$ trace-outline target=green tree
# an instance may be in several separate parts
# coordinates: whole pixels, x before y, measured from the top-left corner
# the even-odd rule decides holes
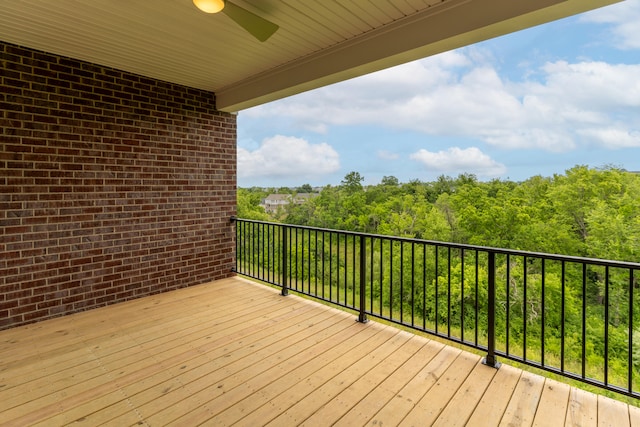
[[[262,199],[268,195],[261,190],[253,189],[243,189],[241,188],[237,190],[237,214],[239,218],[250,219],[265,221],[269,221],[271,218],[260,205]]]
[[[300,193],[311,193],[313,192],[313,188],[310,184],[306,183],[308,184],[303,184],[302,186],[298,187],[297,192]]]
[[[364,181],[364,177],[361,176],[359,172],[352,171],[345,176],[341,182],[342,187],[349,193],[359,192],[363,190],[362,181]]]
[[[383,186],[398,187],[399,185],[399,180],[394,176],[384,176],[381,181],[381,185]]]

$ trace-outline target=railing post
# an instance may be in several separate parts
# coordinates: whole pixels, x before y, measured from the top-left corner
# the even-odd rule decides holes
[[[360,287],[359,312],[358,321],[362,323],[368,322],[366,314],[366,306],[365,308],[366,300],[365,296],[366,282],[366,253],[365,236],[360,234],[360,277],[359,281]]]
[[[488,330],[487,333],[488,337],[487,350],[487,354],[482,363],[493,368],[499,368],[501,364],[497,361],[495,353],[495,253],[490,251],[488,254],[488,307],[487,326]]]
[[[239,251],[240,245],[240,241],[239,236],[241,228],[241,224],[236,223],[237,218],[234,216],[230,216],[230,224],[233,225],[235,224],[235,229],[233,234],[234,236],[235,244],[234,265],[231,270],[233,273],[237,273],[239,269],[240,259],[240,255]]]
[[[281,274],[282,280],[282,288],[281,292],[282,296],[287,296],[289,292],[288,287],[288,228],[285,224],[282,227],[282,240],[281,238],[282,246],[282,252],[281,250],[282,258],[282,270]]]

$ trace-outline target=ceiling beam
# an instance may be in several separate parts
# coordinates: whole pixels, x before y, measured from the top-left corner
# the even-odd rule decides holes
[[[216,91],[216,103],[219,110],[233,112],[386,68],[454,49],[614,3],[621,0],[453,0],[427,9],[422,12],[369,32],[328,49],[321,51]]]

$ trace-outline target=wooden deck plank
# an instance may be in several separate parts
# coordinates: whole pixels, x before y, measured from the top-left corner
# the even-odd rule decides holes
[[[83,357],[86,353],[88,348],[101,352],[105,351],[118,352],[121,345],[130,346],[132,341],[144,342],[147,336],[154,340],[158,339],[157,329],[164,330],[173,330],[171,326],[177,322],[188,327],[183,316],[174,320],[175,313],[163,307],[162,312],[169,320],[158,319],[151,315],[146,319],[140,333],[134,333],[129,328],[121,327],[119,322],[108,315],[109,311],[101,310],[97,314],[100,327],[95,329],[92,333],[80,333],[76,331],[73,335],[80,335],[81,339],[75,339],[75,343],[60,344],[66,339],[48,340],[55,342],[56,348],[49,348],[45,345],[27,346],[33,354],[27,355],[16,352],[18,360],[10,361],[4,358],[0,372],[0,378],[4,384],[8,384],[11,380],[10,372],[21,382],[40,377],[60,371],[68,365],[74,366],[76,357]],[[200,314],[195,307],[190,312],[191,319],[198,319]],[[254,309],[249,303],[244,307],[245,313],[250,313]],[[233,318],[236,311],[229,311],[227,314],[229,318]],[[32,364],[38,364],[39,370],[32,369]],[[222,308],[219,312],[224,316],[226,310]],[[129,317],[133,318],[141,315],[135,313]],[[46,354],[46,358],[42,359],[41,354]],[[269,304],[268,299],[261,304]],[[19,348],[26,347],[22,344]],[[184,309],[180,306],[179,311]],[[72,341],[70,337],[67,341]]]
[[[542,395],[539,402],[533,424],[534,427],[561,426],[565,425],[567,411],[571,389],[569,385],[550,379],[546,379],[543,389]]]
[[[505,365],[497,370],[480,365],[477,356],[373,321],[366,324],[355,322],[355,315],[294,296],[282,297],[278,290],[235,277],[0,332],[0,425],[66,425],[76,422],[88,425],[246,425],[368,425],[492,425],[561,425],[592,426],[640,426],[640,409],[602,397]]]
[[[288,343],[288,350],[283,353],[281,339],[269,346],[265,345],[262,349],[251,347],[249,353],[236,352],[229,358],[225,353],[215,360],[212,364],[204,366],[190,375],[181,375],[181,384],[169,392],[160,394],[158,389],[150,389],[131,398],[138,404],[140,411],[151,421],[162,419],[169,421],[183,415],[218,395],[229,392],[251,374],[267,369],[275,360],[281,360],[306,345],[311,346],[314,342],[323,340],[328,337],[343,333],[348,336],[348,328],[353,327],[353,323],[346,319],[337,321],[330,318],[325,322],[318,323],[318,330],[307,328],[305,335],[301,333],[297,343],[294,342],[295,336]],[[199,405],[194,405],[190,402],[185,402],[178,408],[168,409],[172,402],[178,401],[193,400],[194,396],[203,396]]]
[[[256,360],[250,363],[260,363],[259,357],[264,355],[258,350],[262,347],[273,346],[273,342],[277,342],[281,338],[277,330],[265,340],[260,341],[260,333],[251,339],[241,331],[235,333],[240,339],[234,342],[223,342],[224,345],[213,347],[207,344],[208,350],[204,346],[200,347],[201,352],[196,359],[190,360],[188,364],[172,368],[177,370],[174,376],[179,377],[180,381],[166,380],[160,373],[149,379],[148,383],[141,387],[140,383],[135,383],[123,388],[132,403],[141,410],[145,403],[155,406],[174,403],[181,400],[176,397],[176,393],[185,392],[190,393],[194,391],[191,382],[200,380],[204,375],[209,374],[222,364],[230,364],[239,358],[241,359],[248,354],[252,354]],[[108,408],[103,411],[112,418],[118,415]],[[329,313],[328,322],[335,324]],[[286,333],[291,334],[296,332],[294,328]],[[270,349],[271,353],[277,351],[277,345],[275,349]],[[173,391],[170,397],[166,395],[169,391]],[[100,412],[100,418],[106,415]],[[241,362],[239,370],[244,366]],[[210,385],[210,380],[205,383]],[[95,413],[91,418],[96,418]]]
[[[431,359],[442,350],[443,344],[436,341],[430,341],[417,352],[378,386],[368,391],[368,394],[336,422],[333,426],[340,427],[348,427],[365,424],[393,398]]]
[[[475,366],[480,362],[480,357],[472,353],[462,352],[438,380],[400,423],[400,426],[413,426],[417,427],[427,425],[433,425],[438,417],[458,390],[467,379]]]
[[[210,283],[189,288],[181,289],[170,293],[154,295],[147,298],[137,299],[68,316],[47,320],[47,327],[42,326],[43,322],[37,323],[3,331],[0,350],[0,359],[9,363],[12,359],[21,360],[30,353],[34,354],[44,351],[50,351],[55,347],[68,348],[71,344],[84,342],[87,336],[99,337],[108,335],[115,330],[122,331],[127,325],[150,324],[159,320],[164,313],[169,312],[170,307],[182,307],[189,306],[195,309],[200,305],[210,305],[214,302],[199,297],[211,294]],[[225,279],[215,289],[221,289],[237,287],[233,280]],[[19,347],[20,353],[15,351],[16,346],[7,346],[3,344],[19,344],[23,345]],[[65,339],[50,340],[52,333]],[[96,329],[97,321],[101,327]],[[27,344],[39,344],[31,347]]]
[[[316,374],[326,366],[336,367],[348,363],[350,359],[362,357],[367,352],[353,352],[339,346],[333,346],[327,341],[325,351],[318,351],[305,355],[306,360],[302,363],[292,367],[289,375],[281,377],[269,383],[252,395],[244,398],[222,413],[219,418],[226,421],[239,420],[241,425],[256,425],[267,422],[276,417],[285,409],[293,405],[312,391],[314,382],[320,382],[320,377]],[[367,343],[367,348],[373,349],[385,340],[384,332],[388,329],[384,328],[360,325],[353,336],[346,341],[362,344]]]
[[[280,415],[267,424],[272,426],[291,425],[298,425],[352,384],[369,370],[373,369],[386,360],[389,355],[401,348],[412,338],[411,334],[401,331],[396,332],[389,330],[385,341],[360,357],[350,358],[342,369],[333,371],[322,370],[307,383],[307,389],[312,389],[311,393],[307,393],[305,401],[298,401],[292,406],[282,411]]]
[[[499,426],[528,426],[532,425],[536,412],[544,384],[544,378],[540,376],[524,371],[520,378],[508,405]]]
[[[627,427],[630,425],[629,412],[628,406],[622,402],[600,395],[598,398],[598,427]]]
[[[254,417],[259,414],[258,424],[265,424],[272,418],[279,415],[311,392],[318,386],[323,384],[360,358],[373,351],[398,333],[398,331],[379,325],[371,324],[358,326],[355,334],[347,342],[358,342],[357,347],[347,348],[335,346],[331,343],[322,345],[310,353],[306,351],[298,353],[295,358],[290,358],[258,375],[247,380],[244,376],[237,378],[240,386],[209,402],[203,407],[176,421],[175,425],[193,424],[194,417],[200,417],[205,410],[216,415],[215,422],[223,425],[240,419],[249,414]],[[250,410],[259,403],[269,404],[269,407],[264,405],[257,410]]]
[[[379,411],[375,414],[367,424],[372,426],[387,425],[398,425],[438,380],[457,358],[462,351],[451,347],[444,347],[435,357],[428,362],[414,378]]]
[[[324,423],[333,424],[351,410],[367,394],[379,387],[381,383],[388,379],[397,369],[410,359],[430,341],[410,334],[409,339],[400,347],[395,350],[374,368],[367,366],[361,376],[341,391],[333,398],[303,421],[300,426],[314,426]],[[356,420],[356,425],[361,425],[366,419]],[[334,380],[339,381],[339,377]]]
[[[472,372],[462,385],[458,391],[449,402],[432,426],[452,427],[459,426],[465,426],[476,407],[475,404],[480,401],[482,397],[490,385],[498,370],[492,367],[477,363]]]
[[[110,397],[122,399],[126,398],[140,408],[137,412],[142,412],[143,404],[151,402],[151,405],[162,405],[167,402],[166,395],[171,390],[184,390],[184,385],[201,377],[211,372],[214,366],[224,363],[230,364],[249,355],[254,355],[256,360],[242,362],[240,369],[247,363],[258,363],[263,354],[258,351],[262,348],[276,347],[272,352],[277,351],[277,345],[282,336],[293,335],[301,329],[309,330],[308,322],[314,322],[319,317],[318,324],[322,327],[324,321],[326,325],[336,325],[334,313],[321,311],[318,316],[312,316],[303,320],[297,328],[285,325],[275,325],[269,329],[269,334],[265,336],[259,333],[244,336],[242,330],[228,332],[237,334],[242,339],[230,343],[224,342],[219,346],[215,347],[203,342],[199,348],[203,350],[196,358],[184,362],[182,366],[175,366],[166,371],[159,372],[139,382],[134,383],[122,388],[120,396],[116,395]],[[93,424],[97,424],[97,420],[110,419],[127,414],[118,414],[112,407],[106,407],[102,410],[91,413],[96,408],[91,408],[89,401],[86,405],[78,407],[58,419],[53,419],[66,422],[86,414],[92,414],[85,417]],[[168,398],[169,403],[175,398],[175,394]],[[205,344],[211,351],[203,351]],[[179,375],[180,381],[174,381]],[[103,397],[103,404],[107,403]]]
[[[520,378],[522,371],[505,364],[502,364],[489,386],[477,405],[467,423],[468,427],[476,427],[493,426],[498,425],[506,409],[517,384]]]
[[[94,400],[126,385],[140,381],[148,376],[160,373],[172,366],[183,365],[185,361],[197,356],[202,352],[202,348],[198,349],[186,348],[178,346],[171,351],[166,351],[161,354],[149,354],[139,361],[135,356],[131,358],[122,358],[116,364],[117,372],[106,367],[100,375],[85,381],[81,381],[68,388],[32,401],[26,402],[20,406],[7,411],[8,416],[15,416],[14,412],[25,413],[18,420],[31,421],[53,416],[70,408]],[[290,307],[270,313],[278,314],[278,318],[286,318],[291,316]],[[247,327],[245,322],[243,335],[249,334],[255,331],[254,327]],[[219,339],[208,343],[205,348],[215,347],[220,345]],[[223,343],[228,342],[234,339],[226,334],[221,337]],[[298,308],[305,311],[309,310],[309,307],[301,303]],[[268,308],[264,309],[269,312]]]
[[[640,427],[640,408],[632,406],[629,406],[628,409],[629,409],[629,413],[630,423],[631,427]]]
[[[14,382],[22,385],[22,388],[28,391],[31,398],[35,397],[33,390],[41,390],[43,385],[55,386],[63,389],[65,384],[80,381],[85,381],[98,375],[103,367],[111,361],[121,364],[125,356],[138,352],[158,352],[158,348],[162,348],[166,352],[167,342],[173,342],[173,347],[179,347],[187,343],[191,345],[197,345],[198,340],[210,339],[212,335],[210,329],[215,326],[223,326],[229,329],[227,333],[231,332],[242,325],[241,319],[227,316],[227,321],[222,322],[212,317],[206,323],[201,320],[197,324],[186,322],[179,323],[180,328],[172,328],[172,323],[166,323],[150,329],[155,331],[155,338],[143,338],[125,335],[117,339],[111,339],[98,345],[93,345],[70,352],[71,357],[61,358],[55,356],[50,358],[58,364],[51,367],[49,359],[46,363],[37,363],[33,361],[18,368],[14,366],[12,378],[3,377],[3,382],[6,386],[0,394],[0,399],[4,398],[4,394],[10,391],[10,399],[16,400],[20,398],[20,391],[11,388]],[[245,315],[258,313],[254,307],[249,311],[235,313]],[[275,309],[273,305],[265,306],[265,312]],[[33,369],[34,363],[38,365],[38,369]]]
[[[248,366],[240,366],[239,370],[234,370],[217,375],[219,379],[213,382],[223,386],[218,390],[205,392],[206,398],[213,399],[222,394],[227,394],[227,399],[235,398],[240,400],[248,393],[252,393],[251,389],[247,392],[246,388],[274,376],[286,376],[290,369],[295,368],[296,364],[307,362],[302,351],[306,348],[306,355],[311,355],[317,352],[322,353],[328,348],[336,347],[344,340],[349,339],[359,331],[359,326],[349,317],[343,313],[339,324],[333,325],[320,333],[312,334],[295,347],[289,346],[290,342],[282,346],[289,352],[290,357],[282,351],[273,355],[268,359],[263,359],[261,363],[255,363]],[[173,419],[165,411],[158,413],[154,413],[153,416],[168,420]],[[184,411],[175,416],[183,415]],[[254,384],[248,384],[249,380]]]
[[[570,393],[565,426],[588,427],[593,427],[597,426],[598,418],[598,412],[597,396],[593,394],[577,388],[572,388]]]
[[[173,342],[170,348],[164,348],[161,353],[139,352],[137,346],[131,345],[124,351],[113,355],[109,358],[101,358],[101,368],[97,373],[86,371],[87,376],[79,374],[71,379],[71,387],[66,387],[68,381],[61,384],[50,384],[51,388],[59,387],[67,395],[71,395],[82,390],[87,387],[98,388],[116,380],[122,381],[128,375],[140,370],[153,369],[158,370],[165,360],[172,358],[183,364],[187,354],[198,355],[194,350],[185,351],[185,347]],[[38,399],[30,399],[34,394],[30,394],[27,402],[22,402],[18,410],[23,411],[33,408],[42,411],[49,405],[58,404],[59,396],[53,395],[46,395]],[[264,313],[280,313],[289,317],[291,311],[287,308],[273,312],[267,307]],[[306,312],[311,309],[304,304],[299,306],[300,310]],[[115,374],[111,373],[116,366],[119,372]],[[223,339],[228,342],[228,336],[224,332]],[[246,324],[241,326],[250,333],[247,329]],[[147,365],[154,365],[150,369]],[[211,340],[207,345],[212,345]],[[12,411],[6,411],[11,415]]]

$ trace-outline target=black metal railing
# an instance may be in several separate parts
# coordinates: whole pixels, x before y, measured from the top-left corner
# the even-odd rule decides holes
[[[294,291],[356,311],[361,322],[371,316],[442,337],[486,352],[485,364],[498,366],[497,356],[513,360],[630,396],[640,397],[640,309],[634,301],[639,286],[640,264],[377,235],[237,219],[236,224],[236,273],[282,287],[282,294]]]

